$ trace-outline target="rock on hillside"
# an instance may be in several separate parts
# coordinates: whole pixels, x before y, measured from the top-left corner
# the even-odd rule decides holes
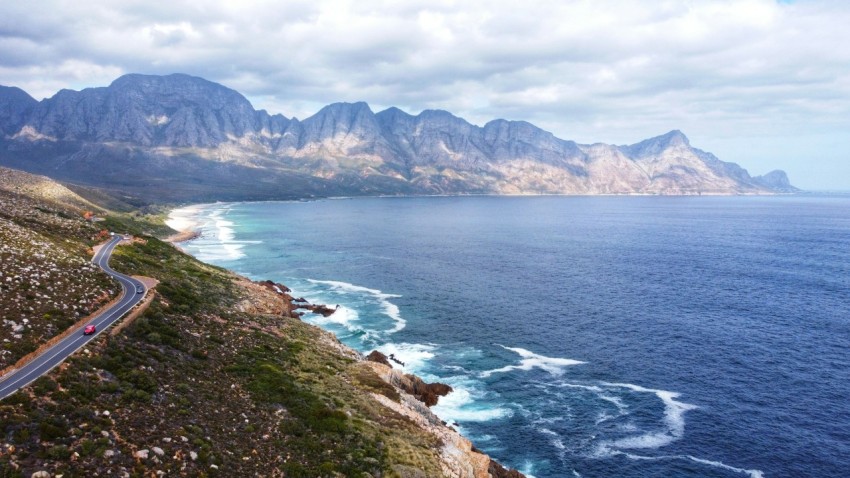
[[[393,107],[375,114],[366,103],[333,103],[303,121],[255,110],[244,96],[235,91],[204,79],[181,74],[158,76],[133,74],[122,76],[106,87],[62,91],[38,103],[18,88],[0,89],[0,110],[5,113],[0,124],[0,163],[90,185],[112,188],[153,200],[266,199],[313,196],[381,194],[760,194],[793,191],[789,184],[771,179],[751,177],[747,171],[691,146],[684,134],[675,131],[628,146],[599,144],[585,145],[561,139],[525,121],[493,120],[481,128],[442,110],[427,110],[413,116]]]

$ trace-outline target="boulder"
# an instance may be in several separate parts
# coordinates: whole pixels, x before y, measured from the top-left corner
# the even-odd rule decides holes
[[[379,363],[392,367],[386,355],[374,349],[370,354],[366,356],[366,360],[374,362]]]
[[[488,470],[489,474],[494,478],[525,478],[525,475],[524,475],[518,471],[514,470],[507,469],[497,462],[491,459]]]

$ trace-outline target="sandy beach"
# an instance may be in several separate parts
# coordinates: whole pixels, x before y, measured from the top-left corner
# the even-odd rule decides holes
[[[166,242],[169,242],[174,244],[188,241],[196,238],[200,236],[200,231],[189,229],[178,232],[170,236],[165,239]]]
[[[204,207],[204,205],[193,205],[171,210],[165,222],[169,227],[178,232],[166,238],[165,241],[175,244],[185,242],[196,238],[201,235],[200,226],[194,218],[194,216],[200,208]]]

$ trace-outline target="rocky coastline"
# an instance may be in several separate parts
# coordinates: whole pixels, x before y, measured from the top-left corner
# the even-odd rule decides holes
[[[88,263],[93,248],[110,230],[125,231],[138,239],[119,246],[110,259],[110,267],[129,274],[154,278],[159,282],[147,305],[32,384],[0,403],[0,476],[312,476],[497,478],[522,476],[495,463],[428,408],[451,390],[446,384],[428,383],[395,367],[398,358],[370,354],[372,360],[339,342],[333,334],[300,320],[306,311],[331,316],[336,309],[295,297],[284,284],[252,280],[202,262],[157,238],[169,235],[159,221],[132,213],[106,212],[98,224],[86,220],[89,203],[45,179],[14,172],[26,181],[0,181],[0,201],[7,205],[0,216],[1,258],[7,266],[21,263],[23,269],[10,276],[10,267],[3,267],[5,310],[16,310],[12,332],[37,347],[46,335],[73,324],[67,319],[86,315],[82,305],[112,286],[108,281],[92,282],[96,288],[58,296],[41,293],[42,269],[49,270],[58,285],[64,277],[97,276]],[[41,191],[58,191],[81,206],[69,209]],[[42,185],[32,191],[18,186],[30,183]],[[43,251],[64,251],[53,258]],[[19,302],[30,309],[11,307]]]
[[[438,403],[439,397],[448,395],[453,389],[444,383],[428,383],[415,375],[405,373],[391,365],[394,360],[377,351],[373,351],[366,356],[338,341],[334,335],[317,327],[325,337],[324,345],[336,352],[355,360],[369,369],[391,388],[370,393],[373,399],[388,410],[407,418],[427,433],[437,438],[439,458],[443,476],[449,478],[525,478],[523,474],[516,470],[507,469],[474,446],[471,441],[461,435],[456,429],[433,413],[430,408]],[[312,304],[302,298],[294,298],[286,285],[269,280],[255,281],[233,274],[238,285],[249,293],[238,308],[245,312],[277,315],[300,320],[304,309],[329,317],[336,310],[322,304]],[[419,477],[415,470],[408,470],[401,476]]]

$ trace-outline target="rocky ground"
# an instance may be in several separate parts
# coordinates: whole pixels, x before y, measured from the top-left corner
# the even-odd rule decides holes
[[[88,246],[102,234],[98,224],[84,218],[85,211],[74,204],[85,204],[85,200],[59,185],[43,178],[0,168],[0,331],[0,369],[10,366],[39,345],[110,300],[117,295],[117,285],[89,261]]]
[[[283,284],[254,282],[196,260],[154,237],[144,236],[144,227],[129,216],[109,218],[107,224],[145,237],[117,248],[111,262],[115,270],[159,279],[151,305],[140,317],[116,334],[103,334],[85,349],[30,386],[0,402],[0,477],[188,476],[279,477],[516,477],[521,475],[498,466],[430,412],[427,406],[448,390],[440,384],[429,384],[365,358],[341,344],[330,334],[299,320],[305,304],[294,302]],[[8,238],[16,240],[15,251],[24,251],[27,243],[67,244],[67,255],[49,259],[54,263],[84,264],[88,258],[88,227],[83,223],[80,236],[47,235],[51,225],[39,222],[40,232],[26,228],[7,214]],[[37,262],[33,250],[13,256],[27,258],[20,263]],[[40,277],[22,276],[19,284],[40,282]],[[313,303],[311,311],[334,313]],[[2,329],[3,338],[11,335],[11,329]]]

